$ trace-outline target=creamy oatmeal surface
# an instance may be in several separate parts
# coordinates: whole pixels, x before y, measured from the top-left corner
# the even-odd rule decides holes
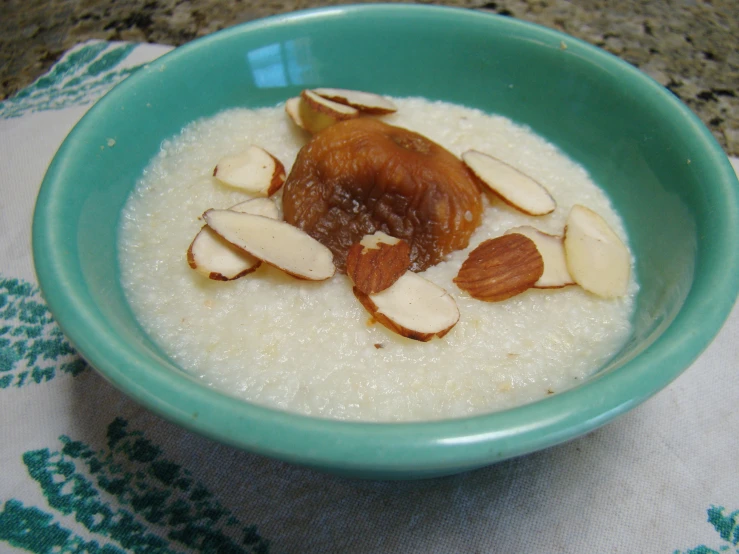
[[[119,240],[122,281],[130,303],[145,330],[177,364],[209,386],[259,404],[321,417],[378,421],[429,420],[489,412],[527,403],[569,388],[604,364],[626,342],[637,285],[632,274],[627,296],[614,300],[600,299],[575,286],[552,290],[531,290],[501,303],[485,303],[467,296],[452,281],[469,251],[486,239],[496,237],[515,226],[529,225],[560,236],[571,205],[582,204],[601,214],[627,245],[624,227],[605,196],[582,169],[536,135],[506,119],[459,106],[416,99],[397,99],[398,112],[382,120],[422,133],[458,155],[471,148],[494,155],[535,178],[548,189],[559,205],[553,214],[540,217],[526,216],[487,196],[483,221],[467,248],[422,274],[448,291],[459,305],[461,320],[445,337],[424,344],[397,336],[372,320],[352,294],[349,278],[338,274],[327,282],[298,281],[264,264],[256,272],[232,282],[210,281],[188,267],[185,251],[203,223],[198,217],[208,208],[227,208],[250,197],[217,182],[211,175],[218,160],[255,143],[272,153],[289,168],[306,138],[285,116],[282,106],[257,110],[235,109],[189,125],[180,135],[164,143],[138,183],[123,212]]]

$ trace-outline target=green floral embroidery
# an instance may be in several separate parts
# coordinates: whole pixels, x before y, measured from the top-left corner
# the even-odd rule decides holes
[[[685,551],[676,550],[673,554],[739,554],[739,510],[729,513],[724,514],[725,508],[721,506],[711,506],[707,511],[707,520],[714,528],[721,538],[726,543],[715,549],[710,548],[704,545]]]
[[[174,554],[183,550],[217,554],[268,554],[270,544],[258,534],[256,526],[244,526],[201,484],[195,481],[189,471],[162,456],[162,451],[139,431],[129,431],[126,420],[117,417],[107,428],[107,449],[96,451],[88,445],[65,436],[60,437],[61,449],[55,452],[45,449],[26,452],[22,457],[30,475],[39,485],[50,507],[61,515],[70,516],[97,540],[88,542],[53,521],[54,516],[36,508],[25,507],[17,500],[8,500],[0,514],[0,540],[34,552],[90,552],[152,554]],[[105,501],[105,497],[115,499],[114,505]]]
[[[8,119],[39,111],[56,110],[88,104],[99,98],[113,86],[138,69],[140,66],[115,69],[127,57],[136,46],[135,44],[113,44],[105,42],[91,42],[70,51],[44,76],[11,98],[0,103],[0,119]]]
[[[53,319],[36,286],[17,279],[5,279],[0,276],[0,389],[11,387],[21,387],[33,383],[38,384],[53,379],[58,372],[68,373],[74,376],[84,371],[87,366],[83,360],[78,356]]]
[[[110,545],[101,545],[94,541],[87,541],[56,523],[52,523],[53,516],[33,507],[26,507],[20,502],[16,500],[8,500],[0,514],[0,540],[4,541],[15,547],[37,554],[75,554],[79,553],[98,554],[125,554],[124,551]]]

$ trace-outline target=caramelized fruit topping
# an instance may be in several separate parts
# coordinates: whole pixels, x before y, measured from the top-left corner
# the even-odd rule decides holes
[[[333,251],[336,268],[345,273],[347,251],[365,235],[380,231],[408,242],[411,249],[411,270],[420,271],[439,262],[447,253],[467,247],[470,236],[480,222],[483,205],[478,185],[463,163],[446,149],[417,133],[389,125],[374,119],[361,118],[336,123],[316,135],[301,149],[284,186],[283,205],[285,221],[301,228]]]

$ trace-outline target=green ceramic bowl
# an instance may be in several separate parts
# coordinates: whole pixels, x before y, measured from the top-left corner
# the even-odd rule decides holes
[[[656,393],[688,367],[716,334],[734,303],[739,285],[739,185],[725,155],[700,121],[668,91],[619,59],[569,36],[516,20],[471,11],[412,5],[366,5],[301,12],[245,24],[208,36],[176,50],[137,72],[97,103],[68,136],[47,172],[36,206],[33,233],[35,263],[41,287],[55,318],[81,354],[116,387],[151,410],[189,429],[246,450],[337,473],[372,478],[414,478],[452,474],[541,449],[577,437],[609,421]],[[138,325],[120,287],[116,245],[119,215],[129,193],[162,141],[193,120],[234,106],[267,107],[314,86],[334,86],[446,100],[501,114],[527,125],[585,166],[609,195],[625,221],[636,258],[641,287],[630,340],[614,359],[579,387],[523,407],[472,418],[413,424],[364,424],[322,420],[254,406],[202,386],[167,359]],[[114,137],[115,148],[99,148]]]

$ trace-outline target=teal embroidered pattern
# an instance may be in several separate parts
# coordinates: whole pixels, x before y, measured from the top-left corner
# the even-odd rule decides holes
[[[136,46],[136,44],[101,42],[86,43],[70,51],[46,74],[11,98],[0,103],[0,119],[7,119],[38,111],[57,110],[87,104],[99,98],[113,86],[138,69],[140,66],[117,68]]]
[[[60,451],[43,449],[25,452],[23,461],[31,477],[40,487],[50,507],[58,514],[70,516],[96,540],[89,541],[54,521],[54,515],[34,507],[27,507],[14,498],[6,501],[0,516],[0,540],[32,552],[65,552],[167,554],[192,551],[217,554],[268,554],[270,544],[259,535],[255,526],[243,526],[229,510],[222,506],[205,487],[194,479],[189,471],[162,456],[162,451],[139,431],[129,431],[127,421],[118,417],[107,427],[107,448],[97,451],[87,444],[62,435]],[[116,500],[112,505],[105,498]]]
[[[76,353],[59,328],[43,300],[37,287],[27,282],[16,279],[8,279],[0,277],[0,389],[4,389],[42,383],[51,380],[59,373],[67,373],[75,376],[85,370],[87,365]]]
[[[722,506],[711,506],[707,511],[707,520],[714,528],[721,538],[725,543],[716,549],[710,548],[704,545],[685,551],[676,550],[673,554],[739,554],[739,510],[729,513],[724,513],[726,509]]]
[[[57,523],[52,523],[53,516],[33,507],[29,508],[16,500],[8,500],[0,514],[0,540],[6,541],[13,546],[37,554],[70,554],[77,553],[100,554],[125,554],[124,551],[110,545],[101,545],[94,541],[86,541],[81,537],[62,527]]]

